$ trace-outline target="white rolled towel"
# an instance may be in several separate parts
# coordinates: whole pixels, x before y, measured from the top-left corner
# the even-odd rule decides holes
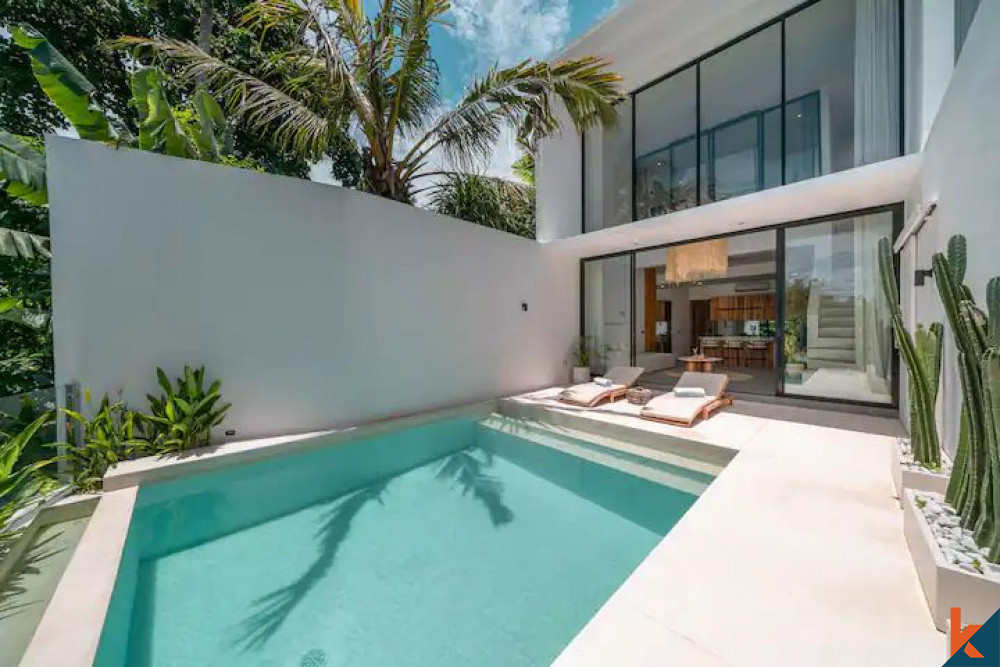
[[[594,383],[600,386],[609,387],[613,385],[612,381],[606,378],[602,377],[598,377],[593,379]]]
[[[707,395],[703,387],[682,387],[680,388],[675,388],[673,392],[675,396],[680,397],[703,398]]]

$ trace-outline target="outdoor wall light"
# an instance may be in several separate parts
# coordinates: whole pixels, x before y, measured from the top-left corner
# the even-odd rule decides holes
[[[923,286],[926,279],[933,276],[933,269],[917,269],[914,273],[914,286]]]

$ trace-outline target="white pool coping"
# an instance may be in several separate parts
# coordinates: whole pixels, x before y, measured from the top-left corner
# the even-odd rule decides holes
[[[139,485],[318,447],[479,410],[501,409],[507,415],[537,417],[611,438],[622,437],[668,461],[675,456],[701,458],[708,466],[727,466],[695,504],[564,650],[554,664],[563,667],[654,664],[703,665],[939,665],[944,659],[944,637],[934,629],[902,532],[902,515],[893,496],[889,462],[896,436],[891,420],[760,404],[749,411],[740,404],[688,429],[637,419],[637,408],[621,402],[599,411],[560,406],[550,399],[555,390],[494,402],[485,402],[330,431],[220,445],[192,455],[123,463],[108,475],[110,491],[103,495],[21,664],[27,667],[58,664],[65,667],[91,666],[97,649]]]
[[[743,402],[687,429],[636,418],[638,408],[622,401],[605,410],[579,410],[551,401],[554,391],[520,397],[514,400],[530,411],[542,406],[573,422],[639,430],[669,439],[682,438],[737,450],[736,456],[673,529],[614,594],[553,663],[559,667],[623,665],[939,665],[947,659],[945,637],[934,628],[903,533],[903,516],[894,497],[890,469],[891,451],[900,428],[898,420]]]

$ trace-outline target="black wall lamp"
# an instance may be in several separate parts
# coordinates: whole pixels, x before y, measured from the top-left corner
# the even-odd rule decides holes
[[[914,286],[924,286],[926,279],[933,276],[933,269],[917,269],[914,273]]]

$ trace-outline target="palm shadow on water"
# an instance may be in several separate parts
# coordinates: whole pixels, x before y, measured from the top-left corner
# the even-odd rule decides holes
[[[259,649],[281,628],[297,605],[301,602],[317,582],[324,578],[333,565],[356,516],[371,502],[382,504],[382,497],[390,480],[384,479],[354,492],[337,502],[323,517],[317,535],[320,546],[319,555],[303,573],[289,584],[281,587],[255,600],[250,615],[242,625],[242,635],[235,643],[245,650]]]
[[[54,534],[32,545],[15,565],[11,575],[0,589],[0,622],[26,612],[32,607],[46,603],[42,601],[19,603],[15,600],[27,592],[24,583],[25,577],[33,576],[39,574],[43,563],[60,552],[63,548],[55,548],[51,543],[59,537]]]
[[[472,447],[455,453],[446,458],[438,469],[436,476],[439,480],[451,481],[462,489],[463,496],[470,495],[483,504],[495,528],[513,522],[514,513],[504,502],[504,488],[501,481],[485,472],[494,465],[493,453],[483,449]]]

